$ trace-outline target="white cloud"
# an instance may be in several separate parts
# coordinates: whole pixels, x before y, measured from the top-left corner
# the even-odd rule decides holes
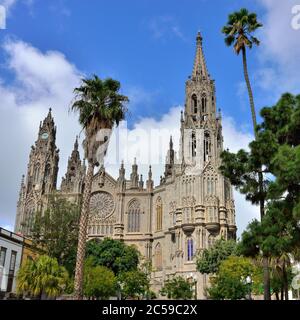
[[[299,93],[300,81],[299,75],[300,55],[300,30],[295,30],[292,26],[292,19],[296,15],[292,13],[292,9],[295,5],[299,5],[299,0],[256,0],[263,6],[266,11],[265,15],[262,19],[264,26],[260,29],[259,36],[261,40],[260,50],[256,51],[258,55],[260,66],[255,76],[256,84],[265,90],[272,92],[275,101],[280,95],[286,91],[290,91],[295,93]]]
[[[72,92],[74,87],[79,84],[80,73],[61,53],[53,51],[43,53],[30,45],[21,41],[9,41],[4,44],[3,48],[7,56],[7,65],[14,77],[13,82],[9,84],[0,79],[0,94],[1,98],[0,111],[1,115],[0,122],[0,132],[1,138],[0,142],[1,158],[0,207],[0,223],[12,225],[15,217],[15,211],[21,176],[26,170],[30,148],[37,137],[39,123],[47,114],[48,108],[52,107],[57,127],[57,144],[60,149],[60,167],[58,183],[60,185],[60,177],[64,174],[68,157],[71,151],[75,137],[80,131],[76,115],[68,113],[68,107],[73,96]]]
[[[53,113],[57,127],[57,145],[60,149],[60,168],[58,182],[59,186],[61,177],[65,172],[67,159],[71,152],[75,136],[80,130],[76,115],[69,114],[68,107],[73,96],[72,92],[74,87],[78,85],[81,74],[60,52],[52,51],[42,52],[27,43],[9,40],[2,46],[7,56],[7,65],[14,77],[13,82],[9,84],[0,79],[0,92],[1,100],[0,111],[1,115],[0,122],[0,148],[2,156],[0,171],[1,175],[0,186],[0,224],[10,226],[14,223],[16,204],[21,175],[26,172],[30,147],[36,139],[39,123],[46,115],[49,107],[53,107]],[[123,135],[124,123],[120,129],[120,147],[118,156],[115,151],[116,142],[113,137],[109,147],[106,167],[108,172],[117,177],[120,161],[125,160],[127,177],[130,173],[134,156],[140,164],[139,171],[147,180],[148,165],[152,163],[154,178],[158,184],[160,174],[164,172],[164,163],[170,135],[173,135],[174,148],[178,151],[179,143],[179,130],[181,105],[172,108],[158,120],[151,118],[142,118],[136,122],[133,128],[127,132],[128,136]],[[232,151],[236,151],[247,146],[252,137],[250,134],[238,127],[232,118],[224,116],[223,121],[224,145]],[[256,214],[257,210],[245,201],[243,196],[236,194],[237,219],[240,232]],[[140,101],[139,92],[138,87],[135,92],[135,100]],[[148,133],[146,139],[140,136],[141,131]],[[142,97],[145,95],[142,89]],[[122,139],[126,139],[126,144]]]
[[[0,0],[0,5],[4,6],[7,11],[8,13],[12,7],[16,4],[17,0]]]

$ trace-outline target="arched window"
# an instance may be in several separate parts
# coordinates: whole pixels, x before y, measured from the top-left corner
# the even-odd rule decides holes
[[[203,94],[201,99],[202,113],[207,113],[207,99],[205,94]]]
[[[196,140],[196,135],[193,131],[192,136],[192,157],[195,157],[196,155],[196,149],[197,145]]]
[[[193,259],[194,254],[193,239],[191,238],[190,237],[187,241],[187,259],[188,261],[192,261]]]
[[[209,132],[205,132],[204,137],[204,162],[207,162],[209,159],[209,157],[211,153],[211,141]]]
[[[215,239],[213,235],[209,235],[208,240],[208,248],[209,248],[213,247],[215,243]]]
[[[34,183],[37,183],[39,179],[40,171],[40,165],[38,162],[34,167],[33,179]]]
[[[160,242],[159,244],[158,242],[155,248],[155,267],[158,271],[162,270],[162,250]]]
[[[215,193],[215,182],[214,178],[210,177],[212,178],[208,178],[207,181],[207,194],[210,195],[216,194]]]
[[[127,227],[128,232],[140,232],[140,213],[141,215],[140,202],[137,200],[135,199],[129,203],[128,210],[128,229]]]
[[[156,202],[156,230],[158,231],[162,230],[163,211],[162,202],[161,198],[159,196]]]
[[[198,112],[197,97],[194,93],[192,96],[192,107],[193,113],[197,114],[196,113]]]
[[[45,172],[45,180],[47,180],[50,175],[51,170],[51,166],[48,162],[46,165]]]

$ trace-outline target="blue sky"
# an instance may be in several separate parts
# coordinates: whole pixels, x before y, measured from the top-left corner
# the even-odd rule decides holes
[[[173,105],[180,104],[184,101],[184,82],[191,71],[194,54],[196,33],[199,29],[203,33],[205,50],[209,70],[217,85],[217,95],[220,107],[228,114],[234,113],[237,120],[248,124],[250,117],[241,104],[236,102],[237,96],[237,84],[243,80],[240,58],[235,56],[232,50],[224,46],[223,37],[220,31],[226,20],[228,13],[243,6],[255,11],[261,16],[265,10],[253,1],[227,1],[220,6],[221,1],[201,1],[197,0],[179,1],[140,0],[122,1],[118,0],[108,1],[95,0],[83,1],[79,0],[65,1],[61,0],[41,1],[37,0],[32,2],[21,1],[11,8],[7,23],[7,30],[1,32],[1,41],[7,36],[20,39],[43,51],[56,50],[61,52],[85,74],[97,73],[101,76],[112,76],[120,80],[125,89],[140,87],[151,96],[151,103],[145,106],[135,106],[133,117],[146,116],[158,117]],[[250,71],[255,60],[253,53],[249,59]],[[9,72],[2,68],[1,73],[10,80]],[[2,51],[1,62],[4,59]]]
[[[16,202],[21,174],[25,173],[30,145],[35,141],[39,121],[43,118],[48,107],[52,106],[57,116],[57,121],[66,124],[63,120],[72,94],[71,90],[79,77],[95,73],[102,77],[110,76],[121,81],[123,92],[131,98],[129,124],[132,129],[145,124],[145,119],[152,125],[168,126],[165,115],[173,115],[176,107],[184,104],[184,84],[192,69],[195,50],[195,37],[198,30],[203,34],[204,50],[209,71],[216,82],[218,107],[222,109],[225,120],[225,141],[234,150],[247,145],[246,141],[251,138],[251,119],[242,70],[241,57],[235,55],[232,49],[225,46],[221,29],[226,22],[228,13],[243,7],[256,12],[265,27],[257,33],[262,42],[261,46],[252,50],[249,55],[249,71],[252,80],[257,108],[274,103],[283,91],[297,92],[300,84],[298,73],[300,56],[299,42],[300,31],[291,28],[292,10],[297,0],[230,0],[226,1],[216,0],[129,0],[125,1],[117,0],[106,1],[102,0],[0,0],[0,4],[7,7],[7,29],[0,31],[0,86],[1,138],[0,147],[7,156],[1,160],[2,174],[0,185],[0,225],[10,227],[14,224]],[[78,127],[71,123],[63,135],[58,135],[61,151],[61,177]],[[252,213],[237,213],[241,231],[257,213],[239,197],[237,201],[240,208]],[[15,126],[9,125],[13,115],[17,118]]]

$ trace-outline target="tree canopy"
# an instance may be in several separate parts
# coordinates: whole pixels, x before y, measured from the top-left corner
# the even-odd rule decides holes
[[[193,286],[194,284],[189,282],[189,280],[184,278],[180,276],[175,276],[177,277],[173,277],[170,279],[166,280],[160,292],[163,296],[167,296],[167,298],[172,299],[192,299],[194,292]]]
[[[237,246],[235,240],[229,240],[227,241],[223,239],[218,239],[212,247],[208,249],[204,249],[197,259],[197,269],[200,273],[205,274],[213,274],[217,272],[222,261],[226,259],[231,255],[237,254]]]
[[[78,236],[79,215],[80,211],[79,206],[66,200],[67,199],[53,195],[50,196],[47,208],[43,213],[37,213],[32,230],[32,236],[33,244],[36,248],[40,248],[50,257],[57,259],[58,263],[66,268],[71,276],[74,273],[77,246]]]
[[[98,265],[106,267],[113,271],[115,275],[119,275],[121,273],[134,270],[137,270],[139,262],[139,252],[135,247],[126,245],[125,243],[118,240],[114,240],[109,238],[105,238],[104,240],[95,239],[91,240],[87,243],[86,257],[91,257],[93,262],[94,266]]]
[[[56,259],[45,255],[43,255],[35,260],[28,259],[25,264],[19,270],[17,276],[17,293],[32,296],[42,297],[43,294],[50,298],[54,298],[58,296],[63,293],[67,285],[68,278],[68,274],[64,267],[61,267],[58,263]]]
[[[116,294],[116,278],[113,272],[107,268],[102,266],[98,266],[94,267],[91,260],[89,259],[85,262],[84,277],[84,281],[83,288],[84,296],[90,298],[103,299],[107,299]]]

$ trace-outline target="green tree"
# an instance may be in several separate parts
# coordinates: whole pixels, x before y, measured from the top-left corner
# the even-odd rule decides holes
[[[210,278],[211,283],[211,287],[207,289],[208,294],[211,299],[219,300],[228,299],[235,300],[249,298],[251,290],[256,291],[262,281],[262,273],[260,269],[248,258],[237,256],[231,256],[221,262],[219,269],[215,277]],[[247,283],[247,279],[249,276],[252,282]]]
[[[172,278],[165,281],[164,285],[160,291],[161,295],[166,296],[170,299],[183,299],[187,300],[188,299],[192,299],[194,292],[193,288],[193,284],[189,282],[190,281],[180,276],[177,276]]]
[[[93,175],[94,175],[94,168],[103,162],[103,158],[106,152],[106,147],[110,136],[110,132],[114,125],[118,125],[120,121],[125,118],[126,111],[125,104],[129,99],[125,96],[120,94],[120,82],[110,79],[101,80],[98,76],[94,75],[91,79],[83,79],[80,87],[74,89],[75,96],[75,100],[72,105],[72,110],[79,113],[79,122],[85,132],[85,138],[84,142],[85,156],[88,162],[88,169],[85,177],[83,197],[80,218],[78,245],[76,264],[74,288],[75,294],[75,298],[82,299],[82,292],[83,274],[85,254],[86,239],[88,220],[88,215]]]
[[[197,259],[197,269],[200,273],[205,274],[213,274],[217,272],[222,261],[226,259],[231,255],[237,254],[237,243],[233,240],[229,240],[227,241],[223,239],[218,239],[212,247],[208,249],[204,249],[200,254]]]
[[[251,178],[251,172],[248,165],[251,158],[251,164],[261,162],[264,166],[264,172],[273,175],[266,188],[265,198],[269,200],[266,209],[267,213],[261,220],[252,222],[242,236],[242,246],[244,255],[255,256],[262,250],[269,261],[277,260],[282,262],[282,278],[286,299],[288,290],[287,271],[288,263],[287,254],[292,254],[298,250],[300,237],[298,223],[300,216],[299,210],[300,196],[300,149],[299,145],[300,121],[300,96],[294,96],[290,94],[284,94],[274,106],[263,108],[261,112],[263,120],[258,127],[256,140],[250,144],[251,151],[242,159],[241,157],[237,160],[227,153],[224,157],[229,157],[225,163],[225,174],[231,175],[233,183],[240,188],[248,185]],[[255,200],[256,192],[250,192],[245,188],[251,199]],[[238,154],[246,154],[243,150]]]
[[[105,238],[104,240],[94,239],[89,241],[87,244],[86,256],[92,258],[93,264],[95,266],[99,265],[104,266],[108,268],[113,271],[115,275],[129,271],[137,270],[139,262],[139,257],[140,255],[137,249],[133,246],[128,246],[123,242],[118,240],[114,240],[109,238]]]
[[[46,210],[42,213],[37,213],[32,229],[31,235],[34,247],[42,249],[45,254],[53,258],[57,259],[58,263],[66,268],[70,275],[74,273],[78,236],[78,229],[80,209],[79,206],[66,200],[66,199],[58,196],[52,195],[49,200]]]
[[[64,292],[68,281],[68,274],[64,267],[59,266],[57,260],[48,256],[44,255],[35,260],[28,260],[25,265],[20,268],[17,275],[17,293],[26,295],[35,296],[41,298],[45,295],[50,298],[55,298]]]
[[[116,278],[113,272],[107,268],[102,266],[98,266],[94,267],[92,261],[88,259],[85,264],[84,275],[84,284],[83,288],[84,296],[90,298],[103,299],[107,299],[112,296],[116,295]]]
[[[244,71],[244,75],[247,86],[250,103],[253,125],[255,131],[257,124],[256,115],[253,94],[249,77],[248,72],[247,61],[246,48],[252,49],[253,44],[258,45],[260,43],[258,39],[252,35],[258,28],[262,27],[262,24],[257,21],[257,15],[254,13],[250,13],[247,9],[243,8],[240,11],[234,12],[228,16],[228,20],[227,25],[223,27],[222,31],[225,35],[225,42],[227,46],[233,46],[235,51],[238,56],[242,50],[243,65]]]
[[[122,298],[126,299],[130,298],[134,299],[148,296],[150,292],[149,290],[150,284],[150,280],[147,274],[147,273],[144,272],[140,270],[135,270],[133,271],[129,271],[121,273],[118,277],[119,288],[120,288]]]

